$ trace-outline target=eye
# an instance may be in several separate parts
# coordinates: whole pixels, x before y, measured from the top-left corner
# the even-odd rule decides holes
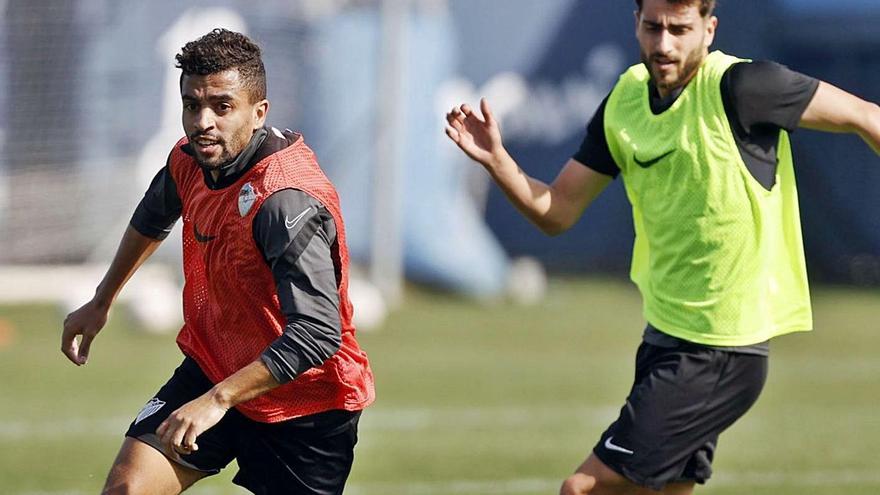
[[[184,102],[183,106],[184,110],[189,111],[195,111],[198,109],[198,105],[196,103],[192,102]]]
[[[222,102],[217,105],[217,110],[221,113],[225,113],[231,111],[233,107],[230,103],[226,102]]]

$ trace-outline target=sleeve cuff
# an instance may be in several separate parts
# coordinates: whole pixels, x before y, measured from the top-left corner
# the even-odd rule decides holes
[[[129,224],[132,228],[142,235],[151,238],[158,240],[164,240],[170,233],[170,231],[154,228],[139,222],[133,217]]]
[[[283,384],[293,380],[296,376],[295,371],[286,368],[279,365],[276,353],[271,346],[261,354],[261,360],[266,366],[273,377],[278,383]]]

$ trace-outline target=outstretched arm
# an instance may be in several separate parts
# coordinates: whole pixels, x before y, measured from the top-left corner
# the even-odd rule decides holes
[[[90,347],[92,341],[105,324],[110,307],[127,281],[143,263],[158,247],[162,241],[143,235],[129,225],[125,232],[112,262],[102,281],[97,288],[93,298],[81,307],[68,315],[64,320],[61,349],[70,361],[77,365],[86,364]],[[75,339],[79,335],[83,336],[79,342]]]
[[[876,104],[861,99],[828,83],[820,82],[818,89],[805,111],[800,122],[800,126],[811,129],[831,132],[848,133],[856,133],[878,154],[880,154],[880,107]]]
[[[500,129],[485,98],[480,103],[482,118],[476,115],[467,103],[453,109],[446,115],[447,123],[446,134],[454,142],[472,159],[482,165],[489,173],[515,207],[527,218],[546,234],[557,235],[569,229],[580,217],[584,210],[613,179],[588,168],[574,160],[569,160],[552,183],[548,184],[528,176],[503,147]]]

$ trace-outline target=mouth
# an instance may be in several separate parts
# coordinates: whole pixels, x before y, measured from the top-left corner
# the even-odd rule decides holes
[[[211,156],[219,153],[222,149],[222,141],[205,136],[200,136],[190,140],[192,146],[196,152],[203,156]]]
[[[677,61],[663,57],[656,57],[651,60],[654,67],[661,71],[668,71],[673,69],[676,67]]]

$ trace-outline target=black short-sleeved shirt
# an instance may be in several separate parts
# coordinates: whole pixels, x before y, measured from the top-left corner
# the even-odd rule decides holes
[[[819,84],[818,80],[796,72],[776,63],[767,61],[747,62],[732,65],[724,75],[721,82],[721,93],[725,110],[739,150],[747,168],[759,183],[768,190],[775,186],[776,166],[776,149],[781,128],[790,132],[796,129],[803,113],[814,95]],[[586,135],[573,159],[596,171],[615,178],[621,171],[612,156],[607,143],[604,127],[604,115],[607,95],[588,124]],[[684,342],[667,334],[648,323],[643,336],[645,342],[662,347],[676,347]],[[681,89],[662,99],[654,87],[650,86],[651,109],[654,114],[660,114],[671,106],[680,94]],[[755,345],[738,347],[725,347],[720,349],[749,354],[769,355],[769,341]]]
[[[337,240],[337,230],[331,214],[318,200],[300,190],[285,189],[273,193],[262,203],[253,220],[253,239],[272,272],[282,312],[286,318],[286,326],[282,335],[263,352],[262,359],[276,380],[282,383],[289,381],[310,368],[319,366],[339,349],[341,342],[341,329],[335,268],[332,260],[331,247]],[[174,180],[167,164],[156,175],[131,219],[130,225],[143,235],[163,240],[181,215],[182,205]],[[248,145],[233,162],[223,166],[219,178],[215,180],[209,172],[204,173],[205,184],[212,189],[221,189],[230,186],[262,159],[289,146],[302,137],[291,132],[281,132],[274,129],[262,129],[256,132]],[[290,219],[296,219],[293,227],[289,226]],[[185,145],[183,151],[192,153]]]
[[[746,166],[759,183],[769,190],[775,184],[776,150],[780,128],[790,132],[796,129],[803,113],[813,96],[819,84],[818,80],[791,70],[777,63],[766,61],[737,63],[728,69],[721,80],[721,92],[724,105],[735,139]],[[587,133],[579,149],[573,156],[575,160],[596,171],[614,177],[618,175],[620,171],[609,150],[604,129],[604,115],[607,97],[600,105],[587,127]],[[657,115],[672,106],[680,91],[665,98],[660,98],[652,86],[651,91],[651,109]]]

